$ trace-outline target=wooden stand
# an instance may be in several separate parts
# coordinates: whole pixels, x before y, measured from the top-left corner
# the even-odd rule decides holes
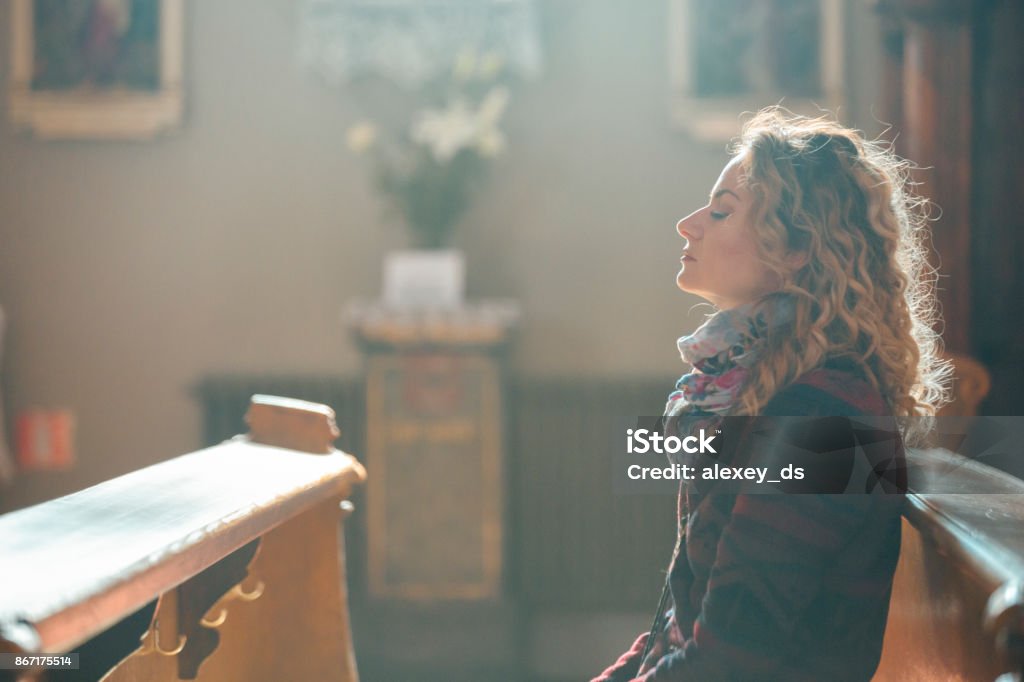
[[[416,674],[418,680],[428,674],[424,666],[447,660],[452,668],[435,674],[447,676],[505,674],[518,663],[516,610],[506,597],[506,480],[503,447],[503,415],[501,353],[517,314],[514,305],[480,304],[456,310],[388,309],[371,305],[354,308],[350,316],[358,341],[366,354],[367,426],[366,464],[372,475],[367,490],[367,601],[354,607],[368,630],[359,639],[361,657],[394,675]]]

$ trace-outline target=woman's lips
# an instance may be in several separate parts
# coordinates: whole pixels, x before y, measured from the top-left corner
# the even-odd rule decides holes
[[[696,262],[696,258],[695,260],[691,255],[685,254],[679,259],[683,262],[691,261],[692,262]]]

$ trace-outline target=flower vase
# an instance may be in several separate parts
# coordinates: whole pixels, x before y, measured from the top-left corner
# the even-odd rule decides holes
[[[465,288],[465,254],[459,249],[411,249],[391,252],[385,256],[383,279],[383,301],[388,307],[401,308],[458,308],[463,305]]]

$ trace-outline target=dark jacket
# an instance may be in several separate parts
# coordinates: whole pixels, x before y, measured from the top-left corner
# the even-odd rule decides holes
[[[867,681],[872,677],[880,658],[893,576],[900,548],[902,494],[865,494],[839,494],[848,480],[854,457],[865,455],[852,444],[876,441],[867,449],[888,483],[905,492],[905,465],[902,441],[895,434],[894,420],[888,438],[868,434],[850,417],[882,416],[889,412],[880,394],[852,368],[831,364],[808,373],[775,396],[762,410],[763,417],[802,416],[823,418],[795,420],[796,426],[773,428],[817,429],[818,450],[822,426],[827,433],[827,453],[842,471],[841,482],[821,480],[822,470],[812,471],[809,487],[786,494],[761,494],[731,490],[721,483],[688,483],[681,488],[679,506],[681,523],[686,523],[684,550],[674,557],[669,571],[673,610],[663,636],[673,646],[665,647],[654,669],[636,678],[646,634],[596,681],[690,682],[789,680]],[[772,453],[763,453],[765,439],[752,437],[749,427],[758,423],[756,417],[719,455],[723,463],[740,465],[772,459]],[[805,452],[811,469],[823,452]],[[776,426],[786,420],[760,420]]]

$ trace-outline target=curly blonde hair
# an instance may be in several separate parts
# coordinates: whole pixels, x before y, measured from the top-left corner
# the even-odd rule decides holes
[[[757,235],[759,256],[781,283],[778,292],[794,296],[795,320],[768,338],[765,353],[739,397],[736,413],[756,415],[772,396],[807,371],[822,366],[827,358],[846,357],[861,367],[867,379],[882,393],[893,417],[931,416],[947,399],[951,365],[941,358],[941,338],[932,326],[940,321],[934,292],[936,273],[927,260],[927,201],[912,194],[908,175],[910,163],[893,155],[889,145],[865,139],[864,135],[827,118],[805,118],[775,107],[760,111],[745,125],[732,153],[742,156],[740,163],[755,202],[752,219]],[[787,254],[803,254],[798,265]]]

